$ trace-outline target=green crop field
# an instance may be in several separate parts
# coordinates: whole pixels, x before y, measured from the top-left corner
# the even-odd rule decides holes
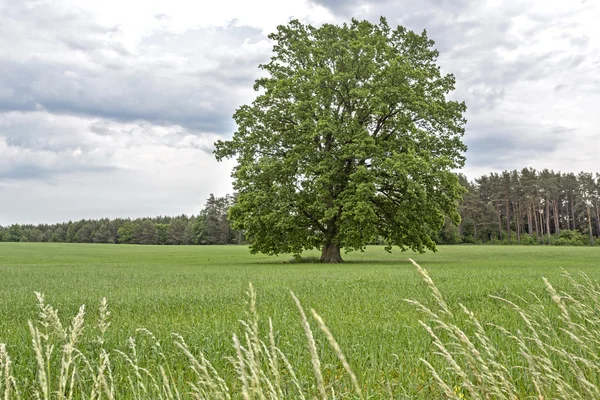
[[[303,305],[315,337],[328,397],[352,393],[352,383],[309,311],[313,307],[322,317],[345,354],[365,396],[384,397],[391,390],[393,398],[438,398],[441,392],[421,358],[436,360],[431,338],[418,321],[428,318],[403,299],[414,299],[433,307],[435,303],[429,289],[407,258],[412,258],[428,271],[452,310],[458,310],[461,303],[476,314],[482,324],[494,322],[511,330],[524,329],[523,320],[505,303],[489,295],[513,300],[524,307],[537,295],[549,315],[557,315],[542,279],[546,277],[558,291],[569,286],[562,272],[583,272],[593,279],[600,278],[600,247],[449,246],[439,248],[439,252],[422,254],[394,252],[389,254],[379,247],[369,247],[365,253],[350,253],[344,256],[346,263],[333,265],[294,261],[291,256],[270,257],[251,254],[243,246],[149,246],[19,243],[0,243],[0,343],[4,343],[12,360],[12,374],[18,381],[23,398],[31,397],[39,379],[28,321],[37,321],[39,312],[34,292],[44,293],[46,302],[59,309],[59,316],[66,325],[82,304],[86,305],[86,325],[78,346],[83,354],[98,355],[97,331],[98,305],[103,297],[107,298],[111,316],[104,346],[110,354],[116,390],[124,390],[126,363],[115,349],[126,351],[129,336],[136,338],[139,362],[150,369],[158,363],[148,335],[135,329],[145,327],[159,340],[174,383],[183,398],[190,390],[186,383],[195,379],[187,358],[173,342],[171,332],[179,333],[194,354],[202,353],[210,360],[234,394],[242,384],[229,357],[237,356],[231,339],[234,333],[244,340],[244,329],[240,321],[250,318],[247,292],[251,281],[256,292],[261,339],[269,343],[268,320],[272,318],[274,340],[294,368],[304,391],[316,393],[313,369],[299,312],[290,294],[294,292]],[[505,351],[518,354],[518,350],[507,343]],[[529,388],[516,388],[527,395]],[[83,377],[79,385],[87,385]]]

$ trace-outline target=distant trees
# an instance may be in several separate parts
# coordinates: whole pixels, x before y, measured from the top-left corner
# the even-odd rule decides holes
[[[92,238],[93,243],[115,243],[115,237],[105,222],[101,222],[98,227],[93,233]]]
[[[462,219],[460,225],[454,226],[448,221],[438,236],[437,243],[454,243],[458,242],[475,243],[580,245],[594,245],[600,233],[600,174],[582,172],[578,174],[565,174],[546,169],[541,171],[527,168],[518,171],[505,171],[500,174],[492,173],[469,182],[464,176],[459,176],[459,181],[467,190],[458,209]]]
[[[219,198],[211,194],[199,216],[201,220],[202,228],[198,238],[200,244],[234,243],[238,241],[238,238],[234,231],[232,231],[228,217],[228,210],[234,203],[234,197],[229,195]]]
[[[508,171],[484,175],[471,182],[463,175],[458,175],[458,182],[466,189],[458,208],[461,219],[460,225],[447,218],[443,227],[434,239],[439,244],[471,243],[476,244],[567,245],[595,245],[600,243],[600,174],[581,172],[576,174],[526,168],[519,171]],[[84,220],[53,224],[0,226],[0,242],[61,242],[184,245],[237,244],[245,242],[244,232],[233,230],[228,219],[229,208],[236,202],[235,196],[228,195],[220,197],[211,194],[200,213],[195,216],[182,215],[174,217],[161,216],[153,218]]]
[[[163,217],[131,219],[107,219],[71,221],[67,223],[31,225],[20,225],[16,224],[6,227],[0,226],[0,242],[49,242],[94,243],[144,244],[175,245],[214,244],[227,244],[244,243],[242,232],[233,230],[228,220],[228,212],[235,200],[234,196],[228,195],[221,197],[211,195],[207,200],[204,208],[198,216],[190,216],[182,215],[174,217]]]
[[[116,237],[117,243],[126,244],[131,244],[133,240],[133,233],[135,226],[131,221],[125,221],[117,230],[117,235]]]
[[[132,243],[139,244],[160,244],[159,239],[159,233],[162,224],[154,222],[148,219],[143,220],[134,222],[133,239]]]
[[[166,240],[166,244],[173,245],[181,245],[186,244],[186,231],[189,225],[189,221],[186,221],[185,216],[181,216],[181,218],[176,218],[171,221],[167,226]],[[189,235],[189,236],[191,240],[192,235]]]
[[[19,225],[12,225],[8,228],[6,236],[6,241],[11,242],[17,242],[25,240],[27,240],[27,238],[23,231]]]

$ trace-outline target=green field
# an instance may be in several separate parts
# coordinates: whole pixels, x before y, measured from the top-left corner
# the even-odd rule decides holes
[[[292,256],[269,257],[249,254],[247,248],[239,246],[148,246],[18,243],[0,243],[0,343],[7,343],[16,376],[32,382],[35,378],[35,363],[27,321],[37,319],[35,291],[44,293],[47,301],[58,309],[63,320],[70,320],[82,303],[88,306],[86,318],[92,326],[97,317],[97,308],[102,297],[108,298],[112,324],[107,335],[107,347],[124,349],[129,336],[136,336],[135,329],[144,326],[159,339],[182,388],[190,373],[181,351],[171,343],[170,334],[178,331],[192,349],[201,350],[233,387],[238,384],[228,356],[233,356],[232,333],[244,334],[239,321],[247,317],[248,282],[255,286],[262,330],[267,340],[268,317],[272,317],[277,344],[296,368],[301,381],[309,387],[312,383],[312,370],[298,311],[290,296],[290,290],[294,292],[308,311],[311,307],[318,311],[343,349],[366,392],[376,397],[384,396],[388,383],[395,397],[430,398],[439,394],[420,358],[430,358],[431,340],[417,321],[424,317],[403,299],[414,299],[433,305],[430,292],[408,260],[411,256],[428,271],[452,308],[462,303],[476,314],[482,322],[495,322],[507,327],[521,327],[522,323],[504,303],[489,297],[493,295],[515,300],[536,294],[544,299],[548,297],[541,277],[546,277],[559,289],[566,285],[561,269],[574,273],[581,271],[596,279],[600,277],[600,248],[573,247],[463,246],[440,247],[439,252],[422,254],[394,252],[389,254],[379,247],[369,247],[365,253],[351,253],[344,256],[346,263],[337,265],[293,262]],[[344,391],[351,386],[322,333],[315,332],[326,383]],[[84,347],[89,340],[96,335],[92,327],[84,331]]]

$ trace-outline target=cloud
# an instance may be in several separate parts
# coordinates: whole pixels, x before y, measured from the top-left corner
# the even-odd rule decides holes
[[[343,23],[354,17],[377,22],[382,14],[392,26],[399,23],[419,33],[425,28],[440,52],[439,63],[443,72],[455,74],[457,85],[452,98],[465,101],[468,107],[465,141],[469,147],[465,172],[470,178],[492,171],[528,166],[566,171],[597,170],[600,116],[596,109],[600,99],[600,37],[596,34],[600,8],[596,2],[567,2],[555,0],[476,1],[466,0],[300,0],[220,1],[208,6],[183,0],[131,2],[125,6],[122,0],[0,0],[0,210],[0,224],[19,222],[48,222],[79,218],[153,215],[197,212],[209,193],[224,194],[232,189],[229,175],[233,162],[217,163],[212,155],[213,141],[230,136],[236,128],[231,117],[236,108],[254,99],[253,82],[261,73],[257,65],[270,59],[272,44],[265,35],[293,17],[318,26],[322,22]]]
[[[0,180],[49,180],[55,175],[67,172],[73,172],[69,169],[61,170],[55,170],[34,164],[22,164],[20,165],[15,165],[5,170],[0,170]],[[79,166],[78,171],[86,173],[103,173],[116,169],[111,167],[93,166]]]
[[[505,170],[520,169],[544,156],[558,151],[575,131],[575,129],[558,126],[544,126],[513,123],[500,123],[500,121],[486,121],[488,122],[475,124],[470,128],[481,133],[467,141],[470,155],[468,162],[469,166],[477,168],[485,167],[494,170]]]
[[[218,163],[212,154],[212,144],[219,135],[191,132],[180,126],[159,126],[143,121],[124,123],[88,117],[54,115],[43,111],[35,114],[14,112],[7,116],[0,114],[0,125],[19,126],[12,134],[10,141],[0,135],[0,210],[0,225],[18,222],[22,223],[55,222],[63,220],[89,218],[187,214],[198,213],[210,192],[221,196],[232,191],[229,175],[232,167],[232,162]],[[44,131],[43,135],[24,137],[20,142],[18,132]]]
[[[188,156],[213,159],[212,152],[214,142],[219,136],[214,134],[191,131],[179,125],[156,125],[143,121],[123,123],[105,119],[95,119],[77,116],[54,115],[43,110],[35,113],[15,112],[0,114],[0,180],[21,179],[56,180],[59,176],[74,172],[100,173],[111,170],[121,170],[142,171],[148,168],[148,161],[154,166],[163,162],[166,154],[187,151]]]
[[[84,13],[59,12],[47,3],[30,7],[20,3],[16,3],[0,14],[1,44],[7,50],[0,52],[0,110],[13,111],[33,111],[41,109],[57,114],[99,117],[125,122],[143,120],[158,124],[177,124],[202,131],[230,133],[234,127],[230,117],[239,103],[250,98],[252,81],[258,76],[258,64],[268,59],[271,44],[257,28],[231,25],[217,28],[198,28],[179,34],[159,29],[142,39],[134,51],[126,51],[118,27],[104,27],[86,22],[88,18]],[[15,42],[25,45],[27,52],[16,48]]]

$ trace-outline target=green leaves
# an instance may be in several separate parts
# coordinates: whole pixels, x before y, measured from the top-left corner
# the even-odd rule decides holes
[[[377,24],[355,20],[341,26],[327,24],[317,28],[293,20],[269,36],[275,43],[271,62],[260,66],[267,74],[255,82],[255,89],[260,92],[252,104],[240,107],[233,116],[239,128],[231,140],[216,142],[216,159],[237,158],[238,163],[232,174],[239,200],[230,213],[236,228],[245,230],[255,252],[271,254],[290,252],[299,254],[302,250],[334,244],[349,250],[362,249],[365,244],[381,237],[390,244],[421,251],[435,246],[429,235],[443,224],[444,216],[456,217],[456,205],[461,193],[457,179],[449,172],[463,165],[464,104],[447,100],[446,96],[454,87],[454,76],[441,74],[436,62],[437,52],[425,33],[416,34],[401,27],[391,30],[384,18]]]

